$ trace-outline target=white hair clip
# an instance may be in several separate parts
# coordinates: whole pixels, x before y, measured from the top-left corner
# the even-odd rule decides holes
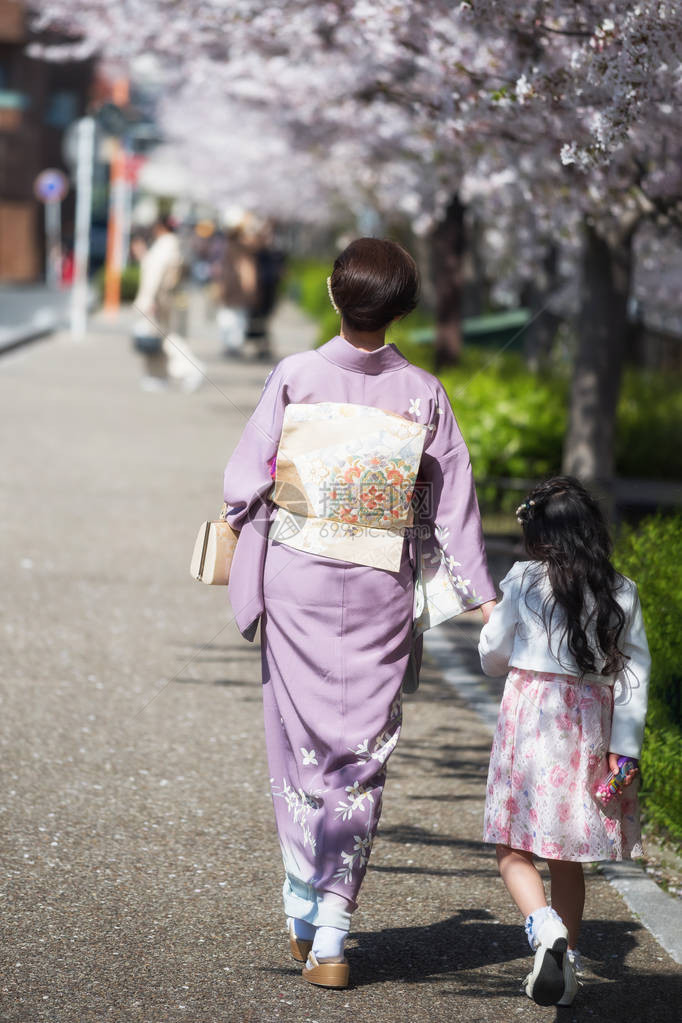
[[[327,276],[327,288],[330,302],[335,312],[339,315],[341,315],[340,310],[335,302],[332,290],[331,280],[331,276]]]
[[[529,501],[525,501],[516,508],[516,518],[518,523],[522,525],[527,518],[531,508],[535,506],[536,502],[533,498]]]

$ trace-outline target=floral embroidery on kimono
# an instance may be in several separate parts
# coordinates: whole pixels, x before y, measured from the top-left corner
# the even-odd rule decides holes
[[[400,695],[391,705],[387,727],[383,730],[372,740],[365,738],[354,747],[347,747],[356,757],[356,763],[363,764],[372,759],[384,764],[397,744],[401,730],[402,719],[401,700]]]
[[[448,552],[450,533],[449,527],[436,526],[433,538],[423,543],[417,540],[417,572],[415,580],[415,594],[414,609],[415,631],[417,635],[432,627],[482,603],[482,599],[477,593],[470,578],[466,578],[458,571],[463,564]]]
[[[281,787],[275,784],[271,778],[271,790],[274,798],[283,798],[286,802],[288,811],[292,818],[294,823],[300,826],[303,838],[303,846],[309,845],[311,852],[315,854],[316,842],[308,824],[309,817],[318,811],[321,805],[320,797],[323,792],[307,793],[300,788],[296,791],[284,777]]]
[[[346,787],[347,799],[338,802],[335,812],[336,817],[344,820],[348,820],[352,818],[354,812],[365,811],[365,798],[373,805],[374,799],[372,792],[367,788],[363,786],[356,780],[352,785]]]
[[[335,879],[343,881],[344,884],[349,885],[353,883],[353,871],[357,868],[363,871],[368,862],[373,842],[372,821],[370,820],[367,826],[366,834],[364,836],[357,834],[353,836],[354,844],[351,851],[341,851],[342,866],[334,873]]]

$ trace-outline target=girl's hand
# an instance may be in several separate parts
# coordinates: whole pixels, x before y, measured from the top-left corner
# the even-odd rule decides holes
[[[629,786],[639,773],[638,761],[635,758],[629,757],[636,765],[627,775],[624,780],[623,784],[625,787]],[[609,770],[613,772],[618,772],[618,758],[627,755],[609,752],[608,756]]]
[[[496,605],[497,601],[495,600],[490,600],[481,605],[480,609],[482,613],[484,624],[486,624],[490,618],[492,611]]]

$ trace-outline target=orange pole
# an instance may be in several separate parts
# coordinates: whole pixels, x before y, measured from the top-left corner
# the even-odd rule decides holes
[[[116,314],[120,305],[120,288],[123,259],[122,244],[123,215],[126,163],[126,154],[121,142],[117,139],[112,141],[113,153],[110,165],[110,185],[105,280],[104,308],[107,313]]]

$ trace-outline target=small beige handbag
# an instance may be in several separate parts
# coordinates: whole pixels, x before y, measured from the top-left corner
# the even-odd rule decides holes
[[[224,504],[218,521],[205,521],[200,528],[195,543],[190,566],[190,573],[194,579],[210,585],[226,585],[229,581],[231,565],[239,534],[226,520],[228,504]]]

